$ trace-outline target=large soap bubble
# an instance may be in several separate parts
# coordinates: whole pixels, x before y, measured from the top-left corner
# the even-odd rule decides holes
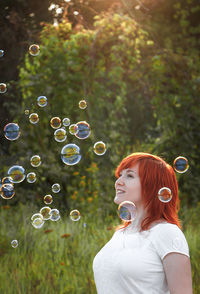
[[[171,190],[167,187],[162,187],[158,192],[158,198],[161,202],[165,203],[169,202],[172,198],[172,194]]]
[[[63,162],[67,165],[74,165],[78,163],[81,159],[80,148],[75,144],[68,144],[64,146],[61,151],[61,158]]]
[[[89,137],[90,133],[90,125],[85,121],[81,121],[76,124],[76,125],[78,129],[78,130],[75,134],[76,137],[80,139],[85,139]]]
[[[21,132],[20,133],[19,125],[16,123],[11,123],[7,124],[4,128],[4,134],[5,138],[11,141],[17,140],[20,136]]]
[[[118,207],[118,214],[120,218],[124,221],[132,221],[136,218],[137,214],[137,210],[135,204],[133,202],[129,201],[123,201]]]
[[[10,177],[10,181],[13,183],[18,183],[22,182],[25,178],[25,170],[22,166],[16,165],[15,165],[11,167],[10,168],[8,171],[8,176]]]
[[[12,199],[13,198],[15,194],[14,187],[12,184],[3,184],[0,188],[0,194],[2,198],[8,200],[8,199]]]

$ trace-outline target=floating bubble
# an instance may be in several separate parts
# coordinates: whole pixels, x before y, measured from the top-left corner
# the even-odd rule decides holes
[[[87,122],[83,121],[81,121],[76,124],[76,125],[78,128],[78,130],[75,134],[75,136],[79,139],[85,139],[89,137],[90,133],[90,126]]]
[[[132,221],[136,218],[137,214],[137,210],[135,204],[133,202],[129,201],[123,201],[118,207],[118,214],[121,220],[126,221]]]
[[[100,141],[99,141],[95,143],[93,149],[95,154],[100,155],[104,155],[106,151],[106,146],[104,142]]]
[[[70,119],[68,118],[64,118],[62,121],[63,125],[65,126],[69,126],[70,124]]]
[[[165,203],[169,202],[172,198],[172,194],[171,190],[167,187],[162,187],[158,192],[158,198],[161,202]]]
[[[18,241],[16,240],[12,240],[11,242],[11,246],[14,248],[18,247]]]
[[[5,184],[12,184],[10,177],[4,177],[2,180],[2,185]]]
[[[0,93],[2,93],[2,94],[6,92],[7,91],[7,87],[5,83],[0,83]]]
[[[41,159],[39,155],[33,155],[30,160],[30,163],[33,167],[37,167],[41,165]]]
[[[26,110],[24,111],[25,115],[29,115],[29,110]]]
[[[176,158],[173,163],[173,166],[176,172],[181,173],[183,173],[187,171],[189,167],[188,161],[187,158],[180,156]]]
[[[72,210],[70,213],[70,217],[72,221],[79,221],[81,216],[79,211],[77,210]]]
[[[53,193],[57,193],[60,192],[60,188],[61,190],[60,185],[61,184],[56,183],[52,185],[52,191]]]
[[[31,172],[27,174],[26,178],[28,183],[34,183],[35,182],[37,178],[35,173],[33,172]]]
[[[51,221],[58,221],[60,218],[60,213],[58,209],[52,209],[50,213],[51,217],[50,218]]]
[[[39,55],[40,51],[40,49],[39,45],[35,44],[31,44],[33,45],[30,45],[29,50],[30,55],[35,56]]]
[[[52,128],[56,129],[60,128],[62,123],[61,124],[61,119],[58,117],[54,117],[50,120],[50,124]]]
[[[4,56],[4,50],[0,50],[0,58]]]
[[[85,109],[87,106],[87,102],[85,100],[81,100],[80,102],[79,100],[79,108],[81,109]]]
[[[78,130],[78,128],[76,124],[72,124],[69,126],[69,130],[70,134],[75,135]]]
[[[55,130],[54,135],[55,140],[58,142],[64,142],[66,139],[67,138],[66,131],[64,128],[60,128],[60,129]]]
[[[29,115],[29,119],[30,123],[35,124],[37,124],[39,120],[39,117],[37,113],[32,113]]]
[[[50,219],[51,215],[50,216],[51,208],[46,206],[44,208],[43,206],[40,210],[40,214],[42,214],[44,220],[46,220]]]
[[[43,221],[43,217],[42,214],[38,213],[36,213],[32,215],[31,220],[32,221],[34,221],[34,219],[39,218],[41,218]]]
[[[32,225],[37,229],[39,229],[43,226],[45,222],[44,219],[43,219],[39,217],[37,218],[36,218],[32,221]]]
[[[43,107],[45,107],[47,104],[47,97],[45,96],[40,96],[37,98],[37,102],[38,106]]]
[[[48,205],[50,205],[53,201],[53,197],[50,195],[45,195],[43,201],[44,199],[44,203]]]
[[[20,136],[21,133],[19,127],[17,123],[11,123],[7,124],[4,128],[4,134],[5,138],[11,141],[17,140]]]
[[[13,166],[9,168],[11,169],[8,170],[8,174],[10,178],[10,181],[13,183],[18,183],[22,182],[25,178],[25,170],[22,166],[16,165]]]
[[[1,188],[0,189],[0,194],[2,198],[8,200],[8,199],[12,199],[15,194],[14,187],[12,184],[2,184]]]
[[[64,146],[61,151],[61,158],[64,163],[68,165],[74,165],[78,163],[81,159],[80,148],[75,144],[68,144]]]

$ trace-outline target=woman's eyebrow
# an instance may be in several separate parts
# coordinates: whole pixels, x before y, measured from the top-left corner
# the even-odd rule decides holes
[[[136,171],[135,171],[131,169],[127,169],[127,172],[132,172],[136,174]]]

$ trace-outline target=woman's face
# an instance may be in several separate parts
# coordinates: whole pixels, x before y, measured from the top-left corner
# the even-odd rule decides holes
[[[141,192],[141,185],[139,175],[139,166],[137,163],[135,166],[122,170],[119,177],[116,181],[115,184],[116,194],[114,200],[115,203],[119,205],[121,202],[125,201],[129,201],[133,202],[136,206],[136,207],[140,206],[142,201]]]

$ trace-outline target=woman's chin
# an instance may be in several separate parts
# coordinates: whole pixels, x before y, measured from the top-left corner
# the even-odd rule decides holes
[[[114,203],[119,205],[122,201],[116,196],[114,199]]]

